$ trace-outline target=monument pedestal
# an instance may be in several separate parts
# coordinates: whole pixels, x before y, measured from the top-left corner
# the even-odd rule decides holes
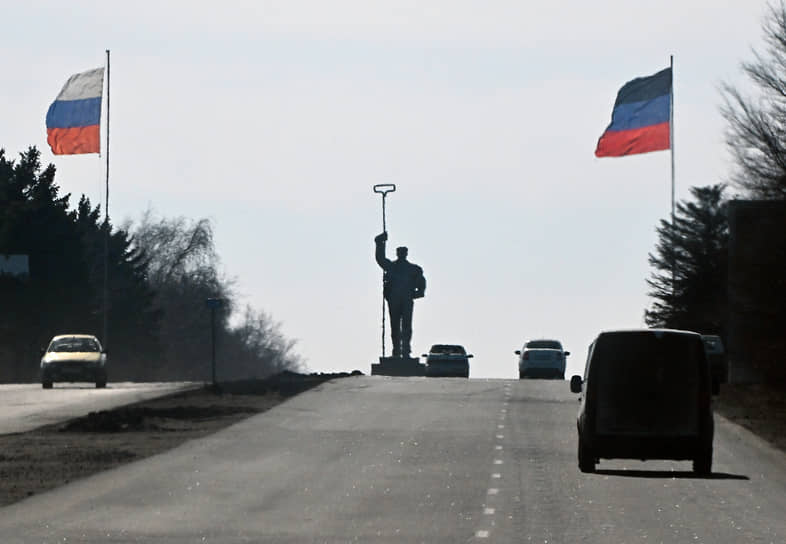
[[[385,357],[380,357],[378,364],[371,364],[371,375],[400,376],[425,376],[426,365],[419,362],[419,358]]]

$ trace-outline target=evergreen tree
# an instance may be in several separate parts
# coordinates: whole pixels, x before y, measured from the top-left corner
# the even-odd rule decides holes
[[[724,196],[725,184],[690,188],[694,201],[677,203],[674,224],[662,219],[657,230],[659,237],[655,253],[649,253],[649,263],[654,269],[647,283],[650,288],[649,295],[654,301],[649,309],[645,311],[645,322],[652,327],[664,327],[691,330],[707,334],[724,334],[726,325],[728,228]]]
[[[41,167],[39,150],[32,146],[15,161],[6,159],[4,151],[0,152],[0,254],[23,254],[29,257],[30,278],[23,280],[0,276],[0,295],[3,301],[3,311],[0,315],[0,368],[3,381],[27,381],[37,379],[39,351],[54,334],[77,332],[102,336],[103,311],[104,229],[109,229],[109,272],[112,309],[118,319],[110,320],[110,337],[113,331],[119,340],[113,347],[112,366],[116,370],[128,364],[140,365],[140,354],[145,357],[155,353],[158,317],[152,308],[152,293],[147,283],[144,256],[133,248],[127,232],[111,230],[111,226],[100,223],[100,209],[92,208],[88,199],[82,196],[76,210],[69,210],[69,194],[61,195],[55,180],[55,166]]]

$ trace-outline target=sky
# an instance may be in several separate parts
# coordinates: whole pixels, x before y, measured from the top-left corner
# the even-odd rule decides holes
[[[528,338],[556,338],[569,350],[567,375],[582,372],[589,342],[603,329],[643,327],[650,270],[647,258],[657,242],[656,226],[671,210],[671,153],[664,151],[621,158],[595,158],[593,149],[609,121],[616,93],[625,82],[664,69],[674,55],[674,157],[677,201],[690,198],[689,188],[727,181],[733,165],[724,142],[721,84],[750,88],[739,66],[760,47],[767,2],[730,0],[637,2],[618,0],[543,2],[452,0],[415,1],[319,0],[192,2],[2,2],[5,24],[1,41],[0,145],[12,159],[33,144],[42,151],[42,163],[57,166],[56,181],[75,207],[81,193],[104,206],[105,155],[54,156],[46,143],[45,113],[69,75],[104,65],[110,49],[110,215],[115,225],[138,220],[147,209],[163,217],[210,218],[223,274],[234,280],[238,303],[270,314],[313,372],[361,370],[366,373],[381,354],[381,271],[373,260],[374,236],[382,230],[381,198],[372,191],[373,184],[393,183],[398,189],[387,197],[388,256],[400,245],[409,247],[409,260],[423,267],[427,282],[426,297],[415,302],[413,355],[421,355],[434,343],[462,343],[471,354],[471,378],[516,378],[518,350]]]

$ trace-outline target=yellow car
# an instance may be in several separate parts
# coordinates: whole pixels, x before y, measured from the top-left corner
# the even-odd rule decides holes
[[[40,363],[42,387],[46,389],[52,388],[55,381],[62,382],[81,382],[88,381],[95,382],[96,388],[105,388],[107,383],[107,353],[94,335],[80,334],[56,335],[50,342],[46,350],[42,350],[42,357]]]

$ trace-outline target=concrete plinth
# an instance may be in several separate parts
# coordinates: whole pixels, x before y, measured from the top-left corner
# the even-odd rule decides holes
[[[371,375],[399,376],[425,376],[425,371],[426,365],[419,362],[419,359],[415,358],[387,357],[380,357],[378,364],[371,364]]]

